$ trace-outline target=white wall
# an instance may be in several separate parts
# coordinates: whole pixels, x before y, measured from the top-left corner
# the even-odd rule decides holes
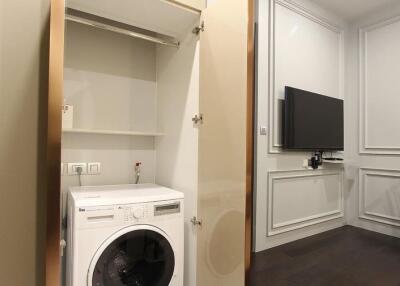
[[[306,1],[277,1],[275,3],[275,20],[271,21],[275,26],[275,38],[268,37],[269,17],[269,1],[260,1],[259,17],[258,126],[268,126],[268,136],[257,135],[257,183],[255,234],[255,250],[258,251],[342,225],[344,223],[400,237],[400,130],[397,125],[400,87],[398,79],[400,60],[399,54],[400,42],[397,36],[400,32],[400,3],[374,13],[352,23],[347,23]],[[301,169],[301,165],[307,154],[280,152],[280,101],[283,95],[282,88],[285,83],[328,95],[345,99],[345,171],[328,169],[315,172]],[[335,31],[343,35],[335,40]],[[339,45],[345,45],[341,52]],[[269,47],[269,41],[275,44]],[[339,203],[344,200],[344,207]],[[266,77],[271,81],[269,86]],[[311,48],[307,43],[313,43]]]
[[[317,222],[320,223],[337,218],[343,217],[344,211],[343,182],[343,175],[341,170],[296,171],[273,171],[269,172],[268,184],[267,227],[267,235],[272,236],[281,234],[304,228]]]
[[[149,42],[136,39],[71,22],[67,22],[66,31],[64,98],[66,103],[74,105],[74,128],[146,131],[151,132],[156,131],[156,50],[155,45]]]
[[[154,44],[79,24],[67,22],[66,35],[64,88],[65,103],[74,105],[74,128],[156,132],[157,126],[156,48]],[[72,134],[64,133],[62,143],[63,147],[62,162],[98,162],[102,163],[101,175],[87,175],[82,177],[82,183],[86,185],[116,184],[133,183],[135,179],[134,172],[134,165],[137,160],[142,162],[141,182],[155,182],[155,156],[154,138],[137,136],[133,137],[106,135]],[[78,177],[63,175],[62,180],[62,190],[66,191],[69,186],[77,185]]]
[[[336,16],[306,0],[298,1],[270,0],[272,1],[259,1],[258,14],[258,71],[257,104],[256,192],[255,203],[254,241],[255,251],[259,251],[343,225],[344,221],[344,184],[342,167],[335,168],[325,164],[322,171],[314,171],[303,168],[303,161],[311,155],[304,153],[283,152],[281,148],[280,135],[281,101],[284,96],[284,86],[288,85],[338,98],[344,98],[344,46],[346,23]],[[264,126],[268,128],[268,136],[260,135],[259,129]]]
[[[348,82],[346,108],[346,154],[347,158],[346,175],[347,202],[346,211],[348,224],[400,237],[400,143],[398,119],[399,96],[400,88],[398,77],[400,62],[399,52],[400,46],[399,36],[400,30],[400,3],[381,11],[376,11],[353,24],[349,40],[349,52],[347,58],[347,76]]]
[[[281,112],[285,86],[290,86],[337,98],[343,98],[343,31],[338,27],[330,24],[328,20],[320,19],[318,13],[308,13],[304,8],[283,2],[278,2],[272,7],[273,13],[272,27],[276,33],[270,36],[271,44],[270,54],[273,59],[269,76],[271,80],[270,91],[270,130],[272,134],[270,148],[270,152],[280,152],[281,143]]]

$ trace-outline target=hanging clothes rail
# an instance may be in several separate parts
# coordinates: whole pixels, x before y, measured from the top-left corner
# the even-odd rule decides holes
[[[155,43],[159,44],[178,48],[180,46],[178,41],[167,40],[155,37],[140,33],[117,27],[106,24],[93,20],[87,19],[72,15],[65,15],[65,19],[69,21],[87,25],[101,29],[125,35],[132,37],[141,39],[149,41]]]

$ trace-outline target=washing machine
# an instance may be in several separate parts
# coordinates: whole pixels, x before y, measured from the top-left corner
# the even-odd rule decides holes
[[[119,286],[123,285],[136,286],[183,286],[184,227],[183,212],[183,194],[168,188],[152,184],[129,185],[78,187],[71,188],[68,194],[67,237],[67,286]]]

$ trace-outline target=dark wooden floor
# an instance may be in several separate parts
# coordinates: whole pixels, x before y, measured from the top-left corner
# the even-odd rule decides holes
[[[251,286],[266,286],[287,285],[310,286],[319,285],[356,286],[360,285],[367,286],[400,286],[400,239],[348,226],[340,228],[265,251],[254,254],[252,258]]]

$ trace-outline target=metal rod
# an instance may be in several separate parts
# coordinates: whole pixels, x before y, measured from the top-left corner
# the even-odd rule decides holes
[[[113,26],[96,21],[82,18],[76,16],[70,15],[66,15],[65,18],[70,21],[78,23],[87,25],[101,29],[129,36],[145,40],[155,43],[164,45],[178,48],[179,46],[179,42],[177,41],[170,41],[147,35]]]

